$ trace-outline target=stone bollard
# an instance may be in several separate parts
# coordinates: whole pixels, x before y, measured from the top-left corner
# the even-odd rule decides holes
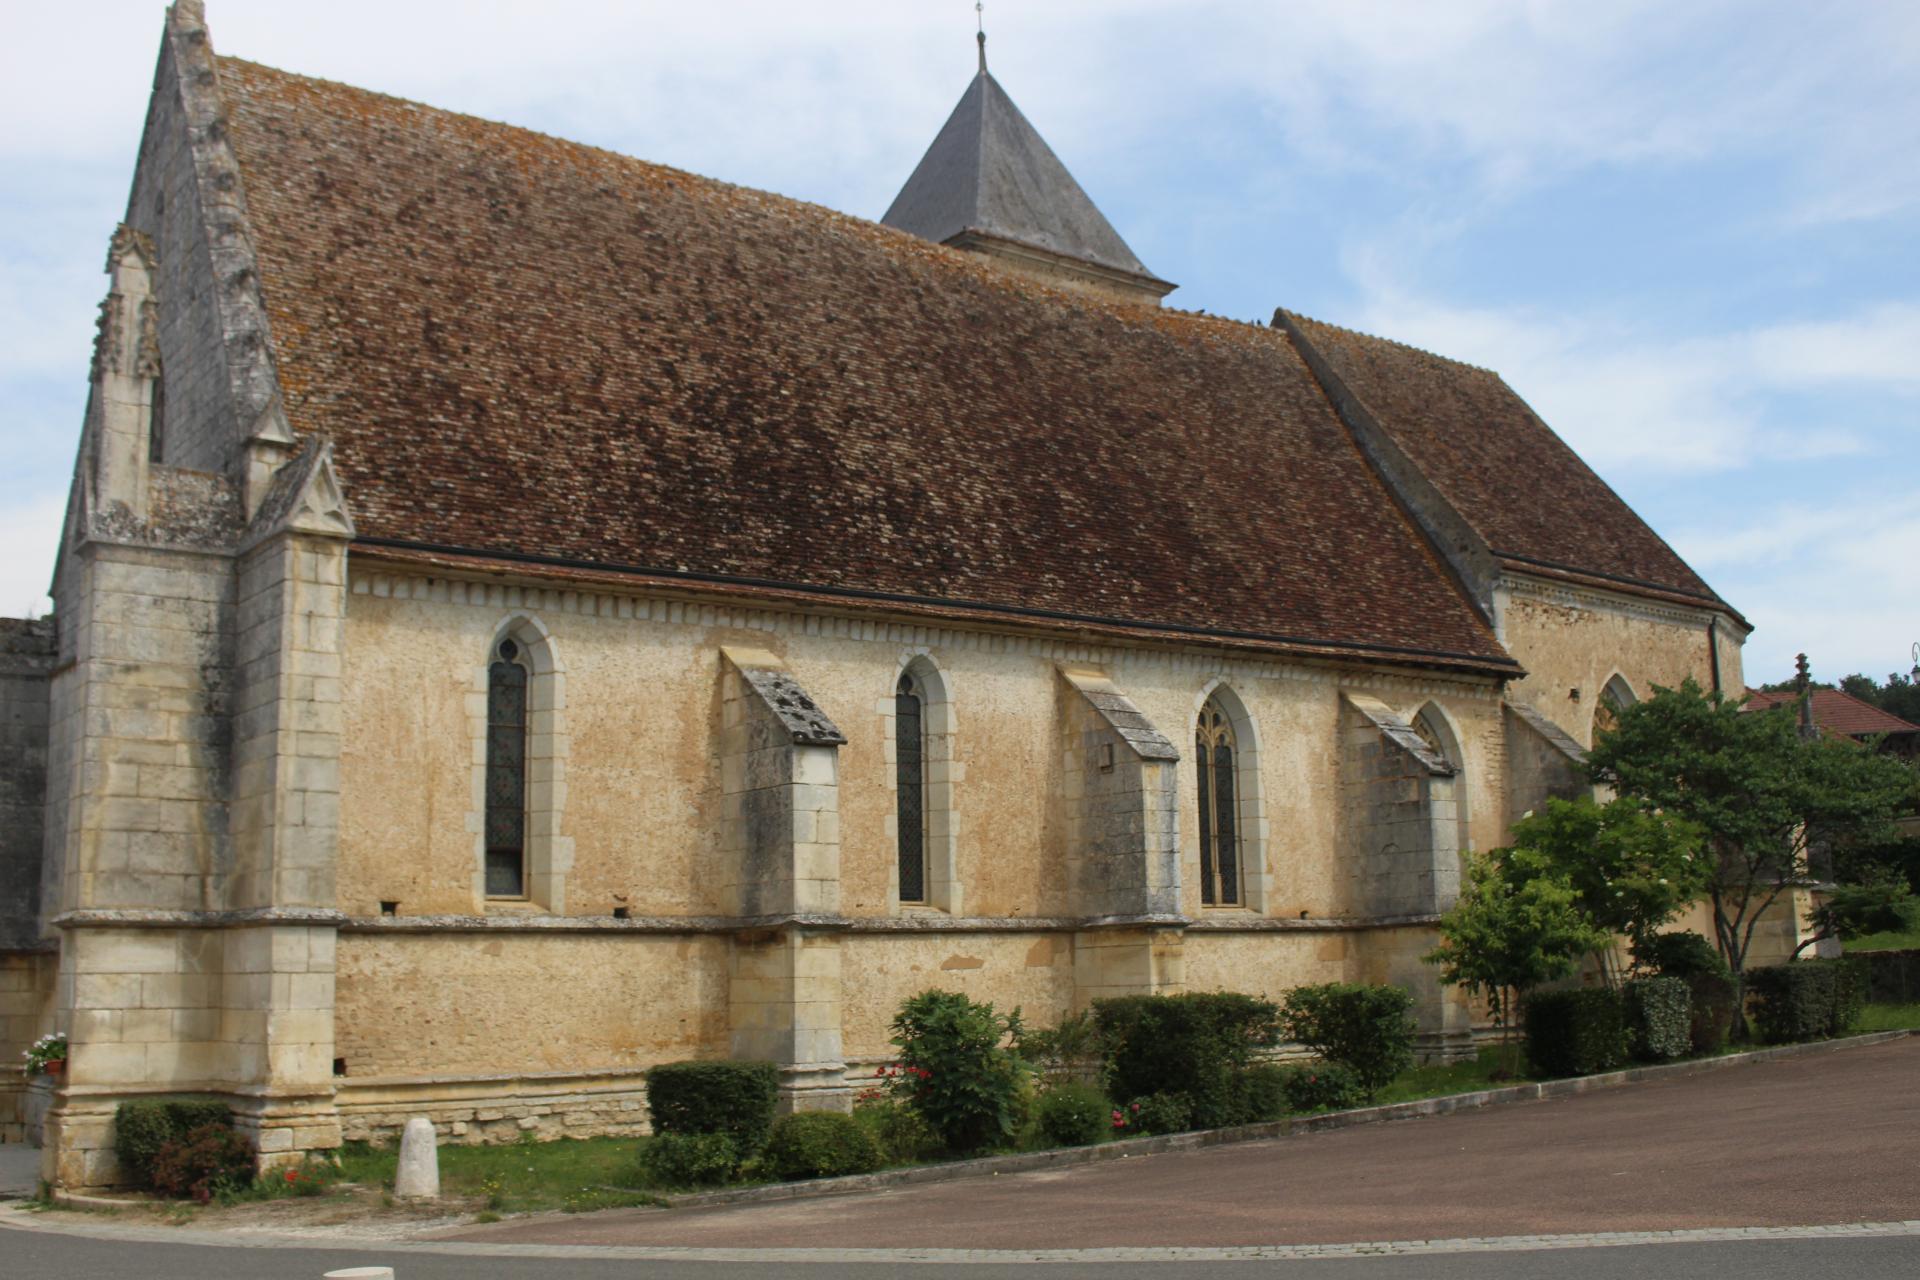
[[[395,1196],[401,1199],[437,1199],[439,1194],[439,1179],[437,1161],[437,1140],[432,1122],[426,1118],[416,1116],[407,1121],[401,1139],[395,1185]]]
[[[375,1266],[336,1270],[324,1273],[322,1280],[394,1280],[395,1274],[392,1268]]]

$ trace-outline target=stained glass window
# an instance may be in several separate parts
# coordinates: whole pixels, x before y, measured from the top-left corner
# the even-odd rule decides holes
[[[1232,725],[1220,704],[1211,697],[1202,709],[1197,726],[1195,759],[1198,776],[1202,903],[1206,905],[1236,905],[1240,903],[1238,805],[1236,746]]]
[[[485,790],[485,886],[488,897],[524,897],[526,893],[526,782],[528,673],[520,646],[510,638],[502,641],[489,668]]]
[[[895,714],[899,889],[900,902],[917,903],[926,901],[925,766],[924,700],[912,674],[903,674],[896,689]]]

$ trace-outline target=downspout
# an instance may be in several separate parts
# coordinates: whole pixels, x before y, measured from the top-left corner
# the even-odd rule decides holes
[[[1717,617],[1710,617],[1708,627],[1709,655],[1712,692],[1717,696],[1723,693],[1721,670],[1717,641]]]

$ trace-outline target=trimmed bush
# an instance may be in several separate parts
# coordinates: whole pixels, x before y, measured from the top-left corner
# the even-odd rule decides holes
[[[1755,969],[1746,973],[1746,987],[1759,1038],[1765,1043],[1784,1043],[1820,1039],[1846,1034],[1861,1013],[1862,993],[1856,966],[1844,960],[1812,960]]]
[[[115,1151],[123,1172],[140,1185],[152,1184],[155,1160],[164,1146],[184,1140],[189,1133],[210,1125],[228,1125],[232,1116],[228,1105],[220,1099],[190,1096],[139,1099],[120,1103],[115,1111]]]
[[[1687,983],[1690,999],[1690,1049],[1695,1054],[1713,1054],[1726,1044],[1735,1014],[1735,991],[1729,968],[1716,948],[1706,937],[1694,932],[1661,933],[1634,945],[1632,954],[1637,965],[1658,975],[1680,978]]]
[[[156,1191],[173,1198],[189,1198],[204,1204],[217,1194],[244,1189],[254,1180],[255,1154],[249,1142],[226,1123],[202,1124],[188,1131],[183,1137],[163,1143],[151,1162],[151,1181]]]
[[[1324,1061],[1346,1067],[1358,1078],[1368,1098],[1414,1064],[1415,1025],[1410,1013],[1413,995],[1398,986],[1330,983],[1292,989],[1285,998],[1282,1021],[1286,1036],[1313,1050]]]
[[[1535,1074],[1548,1077],[1592,1074],[1612,1069],[1624,1060],[1628,1046],[1623,1001],[1617,992],[1603,988],[1582,989],[1538,991],[1528,994],[1523,1006],[1527,1057]]]
[[[778,1178],[788,1180],[843,1176],[871,1172],[882,1165],[882,1152],[871,1134],[849,1115],[827,1112],[802,1112],[783,1117],[773,1125],[761,1162]]]
[[[1061,1082],[1040,1096],[1038,1107],[1038,1123],[1042,1133],[1051,1146],[1077,1146],[1095,1144],[1113,1130],[1114,1107],[1101,1091],[1091,1086],[1074,1082]]]
[[[1353,1071],[1341,1065],[1323,1062],[1312,1066],[1291,1068],[1287,1073],[1283,1085],[1288,1110],[1299,1113],[1327,1110],[1342,1110],[1360,1105],[1368,1096],[1362,1081]]]
[[[1239,1099],[1240,1123],[1263,1123],[1283,1118],[1290,1106],[1286,1090],[1290,1074],[1289,1069],[1276,1063],[1257,1063],[1242,1072],[1236,1082]]]
[[[1867,999],[1873,1003],[1920,1003],[1920,949],[1862,953],[1857,957],[1867,970]]]
[[[645,1074],[652,1127],[657,1134],[722,1134],[729,1138],[737,1160],[747,1159],[763,1148],[774,1119],[778,1079],[773,1063],[749,1061],[688,1061],[655,1066]]]
[[[1191,1126],[1204,1129],[1242,1123],[1247,1099],[1237,1081],[1259,1049],[1273,1045],[1279,1038],[1278,1009],[1272,1002],[1239,993],[1219,992],[1115,997],[1095,1000],[1092,1007],[1109,1051],[1109,1080],[1114,1096],[1131,1097],[1183,1092],[1192,1099]]]
[[[1184,1093],[1159,1093],[1134,1099],[1125,1107],[1120,1109],[1125,1123],[1125,1132],[1139,1136],[1146,1136],[1181,1132],[1191,1128],[1193,1107],[1191,1098]]]
[[[687,1133],[668,1131],[656,1133],[641,1149],[638,1157],[641,1171],[648,1183],[667,1187],[697,1187],[722,1185],[734,1177],[742,1160],[732,1138],[723,1133]]]
[[[1029,1065],[1005,1043],[1018,1032],[1018,1017],[999,1015],[991,1004],[973,1001],[960,993],[931,990],[906,1000],[893,1022],[893,1043],[900,1048],[907,1100],[938,1135],[945,1148],[958,1154],[969,1154],[1013,1139],[1027,1110]]]
[[[1630,1052],[1637,1061],[1659,1062],[1681,1057],[1689,1052],[1692,1042],[1692,1000],[1687,980],[1676,976],[1658,976],[1628,981],[1623,988]]]
[[[885,1099],[856,1102],[852,1117],[873,1138],[880,1149],[884,1163],[908,1164],[928,1160],[940,1152],[940,1139],[918,1112],[903,1102]]]

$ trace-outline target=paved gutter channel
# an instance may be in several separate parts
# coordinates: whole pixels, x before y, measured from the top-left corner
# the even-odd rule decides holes
[[[1804,1044],[1786,1045],[1728,1055],[1450,1095],[1236,1127],[1116,1141],[1089,1146],[983,1158],[849,1176],[666,1197],[665,1209],[686,1209],[813,1198],[913,1185],[1064,1168],[1138,1156],[1271,1139],[1528,1101],[1560,1098],[1636,1083],[1698,1074],[1774,1060],[1892,1042],[1920,1032],[1888,1031]],[[631,1192],[633,1188],[606,1188],[602,1190]]]

